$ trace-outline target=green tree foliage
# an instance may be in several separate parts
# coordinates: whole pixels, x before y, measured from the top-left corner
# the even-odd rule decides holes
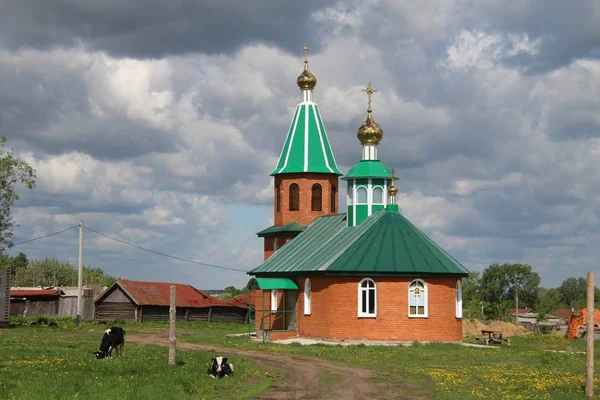
[[[515,306],[515,294],[518,293],[519,297],[519,308],[527,306],[533,308],[537,307],[540,279],[539,274],[533,272],[531,266],[527,264],[508,264],[493,264],[484,270],[479,282],[481,300],[491,305],[485,312],[487,317],[501,318],[505,313],[507,308]]]
[[[561,300],[561,304],[563,307],[574,308],[581,308],[586,306],[587,302],[587,279],[583,277],[576,278],[570,277],[562,282],[562,283],[558,288]],[[600,299],[600,289],[596,288],[595,291],[595,298],[597,304]]]
[[[61,261],[55,258],[43,258],[29,261],[25,267],[18,266],[12,282],[12,286],[76,286],[78,282],[78,268],[67,262]],[[84,284],[99,284],[109,286],[118,279],[106,274],[99,268],[85,267],[84,265],[82,278]],[[19,256],[9,257],[9,263],[12,265],[19,265],[23,258]]]
[[[233,286],[229,286],[225,288],[224,288],[222,293],[220,297],[224,300],[232,298],[245,293],[249,292],[249,290],[245,288],[243,289],[237,289]]]
[[[562,306],[561,296],[560,291],[556,288],[547,289],[545,288],[540,288],[538,306],[536,310],[538,313],[538,319],[543,320],[548,314],[552,314],[553,311]]]
[[[13,235],[12,231],[15,226],[15,222],[11,215],[11,207],[19,198],[15,190],[15,185],[20,184],[30,189],[34,189],[36,175],[35,171],[27,162],[15,158],[13,149],[9,150],[5,148],[7,138],[3,135],[0,139],[0,254],[3,254],[7,249],[12,247],[13,243],[12,239]]]

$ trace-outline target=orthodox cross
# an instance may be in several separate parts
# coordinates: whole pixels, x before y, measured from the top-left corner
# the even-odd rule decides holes
[[[377,93],[378,91],[377,89],[373,89],[371,85],[371,83],[370,81],[366,89],[361,89],[361,91],[367,93],[368,97],[368,109],[370,112],[371,108],[371,97],[373,93]]]
[[[307,63],[308,63],[308,58],[307,60],[308,52],[310,49],[305,43],[302,48],[303,52],[304,50],[305,56],[304,62]]]
[[[395,169],[393,169],[391,170],[392,174],[392,185],[394,184],[395,176]]]

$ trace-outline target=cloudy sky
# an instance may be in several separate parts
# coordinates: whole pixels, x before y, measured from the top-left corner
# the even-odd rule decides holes
[[[365,118],[366,99],[361,90],[370,80],[379,91],[373,98],[374,117],[385,131],[379,158],[398,172],[399,205],[404,215],[473,271],[480,271],[492,262],[528,262],[542,277],[543,285],[555,286],[568,276],[582,276],[600,261],[600,171],[600,3],[593,0],[565,1],[443,0],[436,1],[386,0],[284,2],[279,0],[253,2],[225,0],[172,1],[156,0],[58,0],[50,2],[0,0],[0,129],[13,149],[38,171],[37,187],[31,191],[19,190],[21,198],[12,212],[20,225],[15,231],[15,243],[83,223],[92,229],[153,250],[192,260],[245,270],[262,262],[262,240],[254,234],[272,223],[272,179],[268,174],[274,168],[300,94],[294,81],[302,69],[302,44],[310,44],[310,67],[319,80],[314,93],[340,168],[346,173],[362,154],[355,131]],[[147,253],[86,231],[84,263],[129,279],[179,281],[206,289],[245,285],[249,277],[246,273],[203,267]],[[78,263],[78,233],[76,229],[53,237],[14,247],[9,253],[25,252],[31,258],[50,256]]]

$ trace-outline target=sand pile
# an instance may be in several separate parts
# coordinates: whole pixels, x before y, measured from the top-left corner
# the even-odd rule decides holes
[[[520,336],[528,336],[534,333],[521,326],[512,323],[499,321],[494,321],[486,327],[490,330],[502,331],[503,337]]]
[[[472,319],[464,319],[462,326],[463,336],[467,337],[468,336],[476,336],[481,335],[481,330],[488,328],[485,324],[478,320]]]

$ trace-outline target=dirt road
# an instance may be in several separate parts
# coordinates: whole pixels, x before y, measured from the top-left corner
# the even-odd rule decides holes
[[[256,361],[264,369],[273,373],[282,373],[287,375],[288,379],[276,379],[269,392],[257,399],[329,399],[351,400],[356,399],[419,399],[402,393],[406,387],[399,385],[374,382],[375,370],[355,368],[332,362],[308,357],[297,356],[219,347],[215,346],[184,343],[178,341],[177,346],[178,350],[198,350],[206,352],[239,356]],[[168,346],[168,332],[156,332],[158,333],[128,335],[127,341],[142,344]],[[331,378],[323,381],[321,377]]]

